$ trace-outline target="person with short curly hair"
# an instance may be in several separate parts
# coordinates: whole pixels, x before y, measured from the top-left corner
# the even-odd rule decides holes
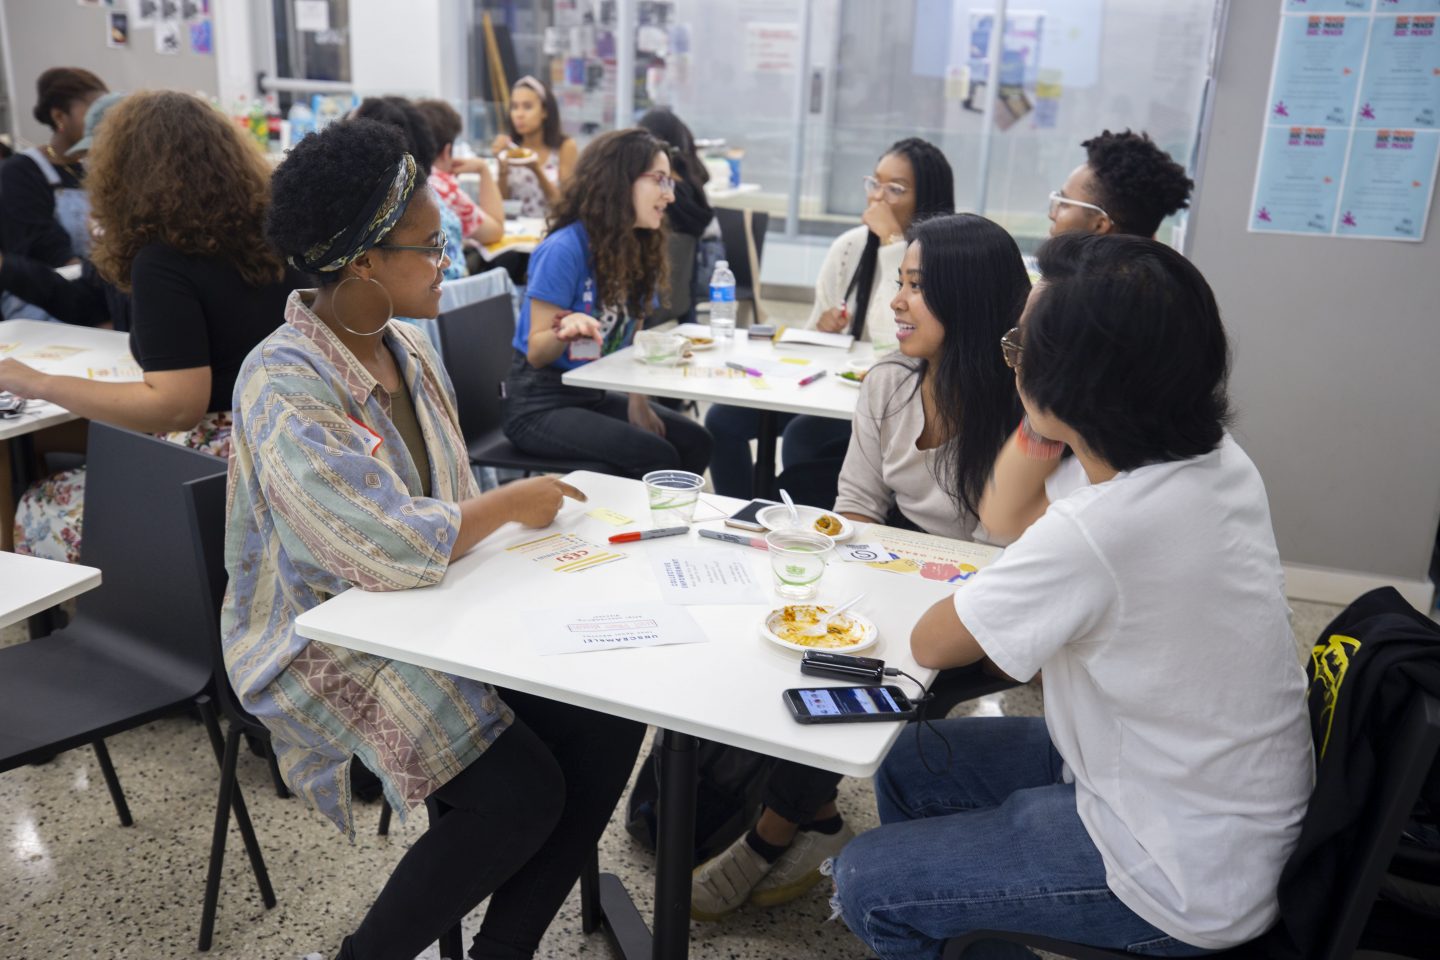
[[[1070,232],[1129,234],[1153,238],[1165,217],[1187,207],[1193,184],[1182,165],[1161,149],[1143,132],[1124,131],[1117,134],[1107,130],[1081,144],[1087,152],[1086,162],[1073,170],[1060,190],[1050,195],[1051,237]]]
[[[284,323],[251,352],[237,381],[226,547],[230,584],[221,614],[226,671],[247,708],[269,728],[282,775],[293,791],[353,836],[348,768],[355,758],[379,776],[389,803],[403,816],[433,797],[445,814],[413,842],[337,955],[343,960],[414,957],[488,897],[491,901],[469,958],[530,958],[598,841],[631,772],[645,730],[642,724],[305,638],[294,630],[297,617],[344,590],[395,591],[437,584],[452,562],[507,522],[540,528],[551,524],[566,496],[584,500],[583,493],[551,476],[518,480],[482,495],[473,477],[450,383],[424,332],[392,316],[436,317],[445,257],[437,202],[398,131],[376,122],[352,118],[297,144],[275,173],[267,236],[292,264],[318,280],[319,288],[294,291],[284,308]]]
[[[56,268],[84,257],[90,248],[89,208],[83,187],[84,170],[80,160],[70,154],[84,134],[84,119],[89,106],[108,91],[103,81],[91,71],[74,67],[54,67],[43,72],[37,80],[37,100],[33,112],[34,119],[53,130],[49,142],[9,157],[0,168],[0,248],[6,254],[27,257]]]
[[[600,135],[582,153],[573,178],[550,217],[550,232],[531,257],[526,295],[512,343],[516,352],[505,386],[505,434],[517,448],[533,456],[604,463],[616,475],[638,478],[652,470],[678,468],[702,474],[710,460],[711,435],[697,422],[638,393],[629,395],[567,386],[561,380],[565,372],[628,345],[644,314],[655,305],[658,289],[667,274],[664,212],[675,195],[667,145],[645,130],[634,128]]]
[[[88,184],[98,235],[91,257],[102,277],[131,296],[130,349],[144,376],[136,382],[113,382],[47,374],[13,359],[0,360],[0,390],[52,402],[83,418],[159,435],[223,458],[229,457],[231,392],[244,357],[273,327],[296,280],[264,240],[261,227],[269,200],[269,170],[263,158],[227,119],[195,96],[171,91],[134,93],[110,110],[89,154]],[[83,472],[67,471],[30,489],[17,511],[17,551],[73,561],[78,558]]]

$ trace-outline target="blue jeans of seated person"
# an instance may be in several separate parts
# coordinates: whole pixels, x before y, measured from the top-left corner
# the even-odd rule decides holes
[[[950,745],[950,762],[932,730],[919,731],[923,761],[910,731],[900,738],[874,779],[881,826],[852,840],[834,862],[835,902],[849,927],[883,960],[939,960],[946,940],[979,929],[1026,932],[1151,956],[1198,956],[1209,952],[1177,941],[1132,912],[1106,887],[1104,863],[1077,814],[1074,785],[1061,782],[1062,763],[1041,718],[989,717],[937,721],[934,726]],[[1035,955],[1017,944],[988,940],[967,950],[965,960],[1029,960]]]
[[[710,468],[716,494],[747,499],[753,497],[770,498],[774,491],[754,489],[754,466],[749,443],[758,437],[762,410],[715,404],[707,413],[704,424],[714,438],[714,452]],[[838,449],[838,459],[843,461],[851,427],[846,420],[779,413],[773,413],[777,434],[782,436],[781,456],[785,465],[824,460]],[[811,504],[828,510],[833,503]]]

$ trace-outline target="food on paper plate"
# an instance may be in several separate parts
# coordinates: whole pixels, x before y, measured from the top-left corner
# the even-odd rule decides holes
[[[867,372],[859,372],[850,370],[846,370],[837,374],[840,378],[857,384],[863,382]]]
[[[532,160],[536,156],[535,151],[528,148],[516,146],[506,149],[500,154],[504,159],[510,162],[526,162]]]
[[[809,630],[830,611],[826,606],[808,605],[788,605],[771,615],[768,625],[771,631],[784,641],[802,646],[820,649],[840,649],[856,645],[865,639],[866,630],[864,625],[843,613],[830,620],[823,635],[815,635]]]
[[[838,536],[842,529],[842,522],[839,518],[827,513],[820,516],[814,523],[814,529],[818,532],[833,537]]]

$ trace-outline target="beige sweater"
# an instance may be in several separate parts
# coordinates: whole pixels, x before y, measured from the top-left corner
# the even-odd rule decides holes
[[[816,329],[821,313],[838,306],[846,299],[846,291],[857,269],[870,230],[862,224],[839,236],[829,248],[816,283],[815,302],[807,326]],[[877,268],[866,317],[866,326],[861,339],[873,342],[888,352],[897,343],[895,319],[890,304],[897,289],[895,283],[906,246],[903,240],[879,247]],[[856,293],[851,293],[848,300],[849,316],[853,318],[857,310]]]
[[[883,522],[893,505],[926,533],[968,540],[983,535],[974,516],[962,512],[938,480],[943,457],[951,454],[950,444],[923,451],[915,446],[925,424],[914,360],[904,359],[877,363],[861,385],[849,447],[839,478],[835,511],[865,515]]]

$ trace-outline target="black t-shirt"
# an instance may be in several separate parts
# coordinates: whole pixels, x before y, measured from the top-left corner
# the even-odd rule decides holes
[[[289,271],[282,281],[252,288],[226,258],[185,255],[157,242],[140,249],[131,268],[131,352],[144,371],[167,371],[210,366],[213,375],[208,411],[230,411],[235,379],[245,358],[256,345],[283,322],[286,300],[293,289],[306,285],[303,278]]]
[[[81,188],[81,182],[68,167],[54,165],[61,182],[53,188],[47,180],[45,174],[31,157],[19,153],[0,164],[0,248],[5,253],[29,257],[51,267],[62,266],[76,257],[69,235],[56,218],[53,190],[63,188]]]

